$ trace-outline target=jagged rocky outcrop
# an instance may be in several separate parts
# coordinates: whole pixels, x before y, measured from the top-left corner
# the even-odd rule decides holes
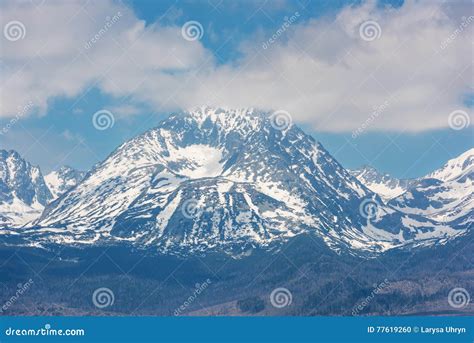
[[[358,169],[349,171],[354,176],[363,184],[372,191],[380,196],[384,201],[388,201],[406,192],[417,180],[405,179],[398,179],[386,173],[381,173],[374,168],[366,165]]]
[[[2,149],[0,152],[0,228],[9,228],[23,225],[39,216],[45,206],[53,197],[50,191],[45,183],[39,167],[32,165],[21,157],[19,153],[13,150],[8,151]]]
[[[56,170],[52,171],[44,177],[46,183],[55,200],[56,199],[78,184],[85,176],[86,172],[77,170],[69,166],[62,166]]]

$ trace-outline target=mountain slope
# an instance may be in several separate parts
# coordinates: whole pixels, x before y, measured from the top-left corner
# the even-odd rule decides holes
[[[39,167],[33,166],[27,162],[15,151],[0,150],[0,227],[13,227],[20,226],[38,217],[46,204],[53,198],[45,183]]]
[[[466,175],[470,171],[474,171],[474,148],[473,148],[450,160],[442,167],[425,176],[425,178],[437,179],[443,181],[448,181],[457,178],[462,175]]]
[[[172,115],[157,127],[123,144],[104,161],[91,171],[81,183],[48,206],[37,223],[38,227],[30,231],[35,242],[50,242],[76,244],[125,241],[141,246],[152,246],[161,251],[187,253],[217,249],[239,254],[254,246],[273,247],[296,235],[309,232],[320,237],[335,250],[347,249],[360,251],[377,252],[418,240],[433,242],[459,234],[459,228],[446,226],[420,216],[401,213],[383,204],[382,200],[351,175],[317,142],[294,125],[282,125],[281,119],[251,110],[231,110],[203,108],[194,111]]]
[[[82,171],[79,171],[71,167],[67,166],[63,166],[58,169],[51,172],[44,177],[46,183],[54,199],[58,198],[60,196],[70,189],[78,184],[84,177],[86,173]]]
[[[470,149],[456,158],[449,161],[441,168],[429,174],[404,194],[390,201],[389,204],[398,210],[406,213],[417,214],[441,222],[467,226],[472,224],[474,217],[474,149]]]
[[[402,194],[413,184],[413,180],[395,178],[385,173],[379,173],[375,168],[368,166],[363,166],[362,168],[355,170],[351,170],[350,173],[358,179],[363,184],[372,191],[380,196],[384,201],[388,201]]]

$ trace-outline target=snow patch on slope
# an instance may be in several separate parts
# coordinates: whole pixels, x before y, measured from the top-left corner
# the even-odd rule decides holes
[[[466,171],[474,169],[474,148],[473,148],[456,157],[450,160],[441,168],[427,175],[425,178],[434,178],[443,181],[448,181],[452,180],[461,175],[466,173]]]
[[[407,190],[400,186],[399,185],[392,188],[386,185],[387,184],[370,183],[366,183],[366,187],[368,188],[375,193],[379,195],[386,201],[390,199],[392,199],[402,194]]]
[[[221,150],[210,146],[199,144],[193,144],[195,145],[190,145],[183,148],[175,149],[171,148],[169,162],[183,163],[181,168],[177,170],[177,173],[188,177],[192,179],[195,179],[207,177],[215,177],[221,175],[223,168],[222,161],[223,159]]]

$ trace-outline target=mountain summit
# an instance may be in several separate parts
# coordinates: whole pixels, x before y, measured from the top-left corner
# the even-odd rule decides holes
[[[448,161],[444,166],[437,170],[424,177],[438,179],[442,181],[450,181],[473,172],[474,170],[474,148],[472,148],[460,155]]]
[[[86,173],[82,171],[79,171],[69,166],[63,166],[58,169],[51,172],[44,177],[46,183],[52,194],[54,198],[57,198],[79,183],[84,177]]]
[[[407,191],[407,190],[413,182],[413,180],[403,179],[398,179],[393,177],[388,174],[379,172],[374,168],[370,166],[363,166],[362,168],[355,170],[351,170],[350,173],[358,179],[363,184],[372,191],[382,197],[385,202],[400,195]]]
[[[22,225],[38,217],[47,203],[52,199],[52,195],[45,183],[39,167],[33,166],[22,158],[19,153],[13,150],[0,150],[0,227],[9,227],[13,225]]]
[[[250,109],[227,109],[201,108],[194,111],[173,114],[153,129],[123,144],[104,161],[96,166],[78,185],[46,207],[34,230],[27,231],[37,243],[98,244],[105,242],[129,242],[141,247],[153,247],[162,252],[181,253],[215,250],[242,253],[253,247],[271,248],[301,233],[310,233],[323,239],[327,245],[338,251],[345,249],[362,252],[379,252],[394,247],[421,241],[427,244],[456,235],[463,231],[463,227],[451,227],[420,216],[402,212],[384,204],[378,196],[363,185],[337,162],[322,146],[292,123],[286,112],[266,113]]]
[[[470,149],[459,156],[450,160],[443,166],[439,169],[429,174],[424,178],[419,180],[404,194],[390,201],[389,204],[400,211],[419,215],[439,221],[444,222],[448,222],[452,225],[471,226],[474,216],[474,149]]]

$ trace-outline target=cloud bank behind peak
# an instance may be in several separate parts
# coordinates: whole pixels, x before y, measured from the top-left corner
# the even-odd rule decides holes
[[[282,21],[279,28],[246,37],[241,43],[241,58],[219,64],[214,51],[204,45],[202,40],[184,40],[181,25],[158,21],[148,24],[138,18],[132,9],[116,2],[46,2],[39,7],[33,4],[7,1],[2,3],[2,29],[12,21],[20,21],[25,27],[24,39],[10,40],[5,34],[2,38],[2,104],[0,115],[7,118],[16,116],[21,108],[32,102],[40,113],[47,113],[49,100],[59,96],[75,99],[93,86],[118,99],[128,97],[162,111],[190,108],[204,104],[229,107],[255,107],[271,110],[284,110],[290,113],[295,121],[305,123],[317,130],[335,132],[355,131],[365,124],[368,130],[386,130],[415,132],[447,127],[449,114],[456,110],[471,111],[463,100],[472,94],[472,39],[474,27],[473,7],[460,4],[446,5],[436,2],[407,1],[402,7],[382,7],[372,2],[346,7],[333,16],[304,19],[290,10],[286,18],[275,18]],[[202,23],[204,36],[210,23]]]

